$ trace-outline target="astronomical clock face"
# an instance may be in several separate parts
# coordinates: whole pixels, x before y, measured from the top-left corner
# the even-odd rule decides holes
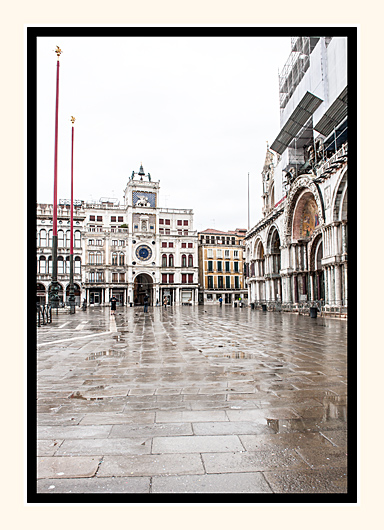
[[[142,244],[138,246],[135,252],[137,259],[143,262],[147,262],[152,256],[152,249],[147,245]]]

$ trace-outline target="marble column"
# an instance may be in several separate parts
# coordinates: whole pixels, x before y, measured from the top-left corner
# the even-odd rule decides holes
[[[335,265],[334,270],[335,295],[335,303],[338,307],[339,306],[343,305],[342,298],[342,286],[341,269],[340,265]]]
[[[312,300],[316,299],[315,298],[314,289],[314,274],[312,271],[310,274],[309,272],[310,288],[309,299]]]
[[[345,262],[343,267],[344,279],[344,305],[347,306],[348,306],[348,267],[347,262]]]

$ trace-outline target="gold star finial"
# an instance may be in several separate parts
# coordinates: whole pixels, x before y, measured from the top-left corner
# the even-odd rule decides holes
[[[73,125],[75,121],[75,117],[73,116],[71,116],[71,121]]]
[[[57,57],[61,57],[60,56],[62,52],[62,51],[59,46],[56,46],[56,50],[54,50],[57,55]]]

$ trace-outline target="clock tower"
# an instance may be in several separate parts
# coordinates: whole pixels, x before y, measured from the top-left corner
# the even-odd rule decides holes
[[[124,203],[127,210],[128,218],[128,295],[130,301],[136,304],[142,304],[145,294],[149,295],[149,302],[152,306],[159,298],[160,264],[158,217],[159,183],[152,180],[150,173],[145,174],[142,163],[138,172],[132,172],[124,192]]]

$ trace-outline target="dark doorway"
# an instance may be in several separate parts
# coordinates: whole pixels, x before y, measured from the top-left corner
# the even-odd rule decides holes
[[[148,275],[143,273],[138,275],[135,279],[134,284],[134,305],[144,305],[144,297],[146,293],[149,298],[149,305],[152,306],[153,304],[153,282],[152,278]]]

